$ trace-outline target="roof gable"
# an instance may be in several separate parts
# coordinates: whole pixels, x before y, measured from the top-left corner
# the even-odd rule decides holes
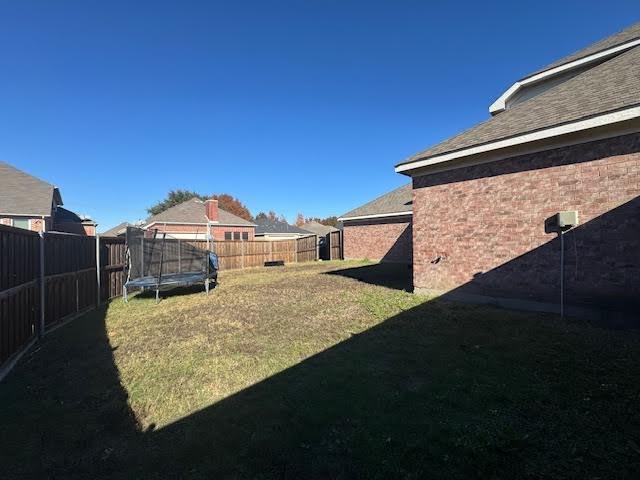
[[[620,31],[600,40],[578,51],[564,57],[532,73],[522,78],[524,79],[545,71],[589,56],[618,46],[636,39],[640,39],[640,21]]]
[[[438,158],[448,156],[459,158],[467,155],[466,151],[481,146],[486,146],[485,151],[492,149],[491,145],[500,141],[542,131],[548,129],[619,112],[628,111],[632,118],[640,116],[636,110],[640,103],[640,47],[635,47],[630,50],[582,73],[571,79],[517,105],[512,108],[409,158],[397,165],[396,171],[403,172],[429,164],[438,163]],[[613,117],[628,120],[624,115],[612,115]]]
[[[47,182],[26,173],[4,162],[0,162],[0,214],[51,216],[53,203],[61,205],[62,201],[57,188]]]
[[[311,221],[304,224],[299,227],[304,230],[320,235],[326,235],[331,232],[339,230],[334,227],[329,225],[325,225],[315,221]]]
[[[339,220],[345,220],[364,217],[389,216],[395,214],[403,214],[405,215],[412,214],[412,204],[413,196],[411,184],[406,184],[367,203],[342,215]]]
[[[529,98],[537,95],[551,88],[572,78],[586,70],[594,67],[640,44],[640,21],[624,30],[591,45],[582,50],[557,61],[540,70],[526,76],[516,82],[491,104],[489,110],[492,115],[498,114]]]
[[[205,209],[204,202],[195,198],[194,198],[173,206],[162,212],[147,219],[146,224],[167,222],[168,223],[207,224],[208,220],[205,214]],[[255,224],[218,207],[218,224],[224,225],[245,226],[252,226]]]

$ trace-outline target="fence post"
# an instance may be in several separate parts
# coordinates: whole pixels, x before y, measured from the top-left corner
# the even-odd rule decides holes
[[[40,285],[40,316],[38,336],[41,338],[44,334],[45,324],[45,261],[44,254],[45,250],[44,241],[44,232],[39,232],[40,240],[40,260],[40,277],[39,281]]]
[[[96,233],[95,237],[96,249],[96,261],[95,259],[96,267],[96,280],[97,292],[96,305],[98,308],[101,303],[101,270],[100,266],[101,261],[100,254],[100,239],[99,234]]]
[[[244,255],[245,257],[244,241],[240,240],[241,246],[241,268],[244,269],[245,264]]]
[[[294,258],[295,258],[294,262],[297,263],[298,263],[298,238],[296,238],[292,241],[294,241]]]

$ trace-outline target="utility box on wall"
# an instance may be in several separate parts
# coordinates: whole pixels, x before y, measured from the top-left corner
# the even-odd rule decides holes
[[[556,216],[557,226],[561,228],[567,228],[574,227],[578,225],[578,211],[560,211]]]

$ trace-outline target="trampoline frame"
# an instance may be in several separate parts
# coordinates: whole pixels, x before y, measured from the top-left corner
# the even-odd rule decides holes
[[[133,279],[130,279],[131,265],[132,261],[128,242],[125,247],[126,251],[125,272],[126,270],[126,280],[123,286],[123,299],[127,304],[129,295],[129,288],[135,288],[145,290],[155,290],[156,303],[159,303],[159,292],[162,290],[169,290],[178,287],[182,287],[195,285],[203,283],[207,295],[209,294],[211,282],[217,284],[217,274],[218,272],[217,261],[215,266],[212,266],[212,252],[205,251],[206,259],[207,271],[183,272],[162,274],[162,269],[164,261],[164,255],[167,232],[163,232],[160,256],[159,272],[158,275],[149,275]],[[158,232],[155,228],[153,240],[155,240]],[[144,258],[144,252],[142,254]]]

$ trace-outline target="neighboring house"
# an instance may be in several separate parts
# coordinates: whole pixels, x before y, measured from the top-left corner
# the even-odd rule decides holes
[[[0,224],[13,226],[39,232],[54,231],[87,235],[95,235],[97,224],[90,219],[81,217],[62,207],[63,203],[59,189],[53,185],[28,174],[4,162],[0,162]]]
[[[299,227],[306,231],[310,232],[319,236],[324,237],[330,233],[339,230],[333,226],[325,225],[315,221],[311,221],[303,224]]]
[[[130,226],[137,226],[128,222],[123,222],[104,232],[100,233],[100,236],[109,237],[115,237],[124,236],[126,232],[126,228]]]
[[[343,222],[343,250],[345,259],[367,259],[388,262],[411,264],[412,260],[412,189],[410,183],[373,200],[341,216],[338,220]]]
[[[557,309],[562,287],[567,304],[613,310],[637,304],[640,294],[640,23],[560,60],[515,82],[490,108],[493,117],[398,164],[395,171],[413,177],[413,274],[415,290],[431,293],[449,293],[452,298],[498,302],[516,299],[511,305],[544,309]],[[580,225],[561,236],[554,216],[560,211],[577,211]]]
[[[208,231],[214,240],[253,240],[256,228],[255,224],[218,207],[218,202],[215,198],[204,201],[193,198],[170,208],[146,220],[144,228],[155,229],[160,233],[165,232],[175,238],[194,240],[206,240]]]
[[[286,221],[274,220],[266,218],[256,219],[256,231],[255,235],[257,240],[275,240],[294,239],[311,235],[313,234],[308,231],[287,223]]]

